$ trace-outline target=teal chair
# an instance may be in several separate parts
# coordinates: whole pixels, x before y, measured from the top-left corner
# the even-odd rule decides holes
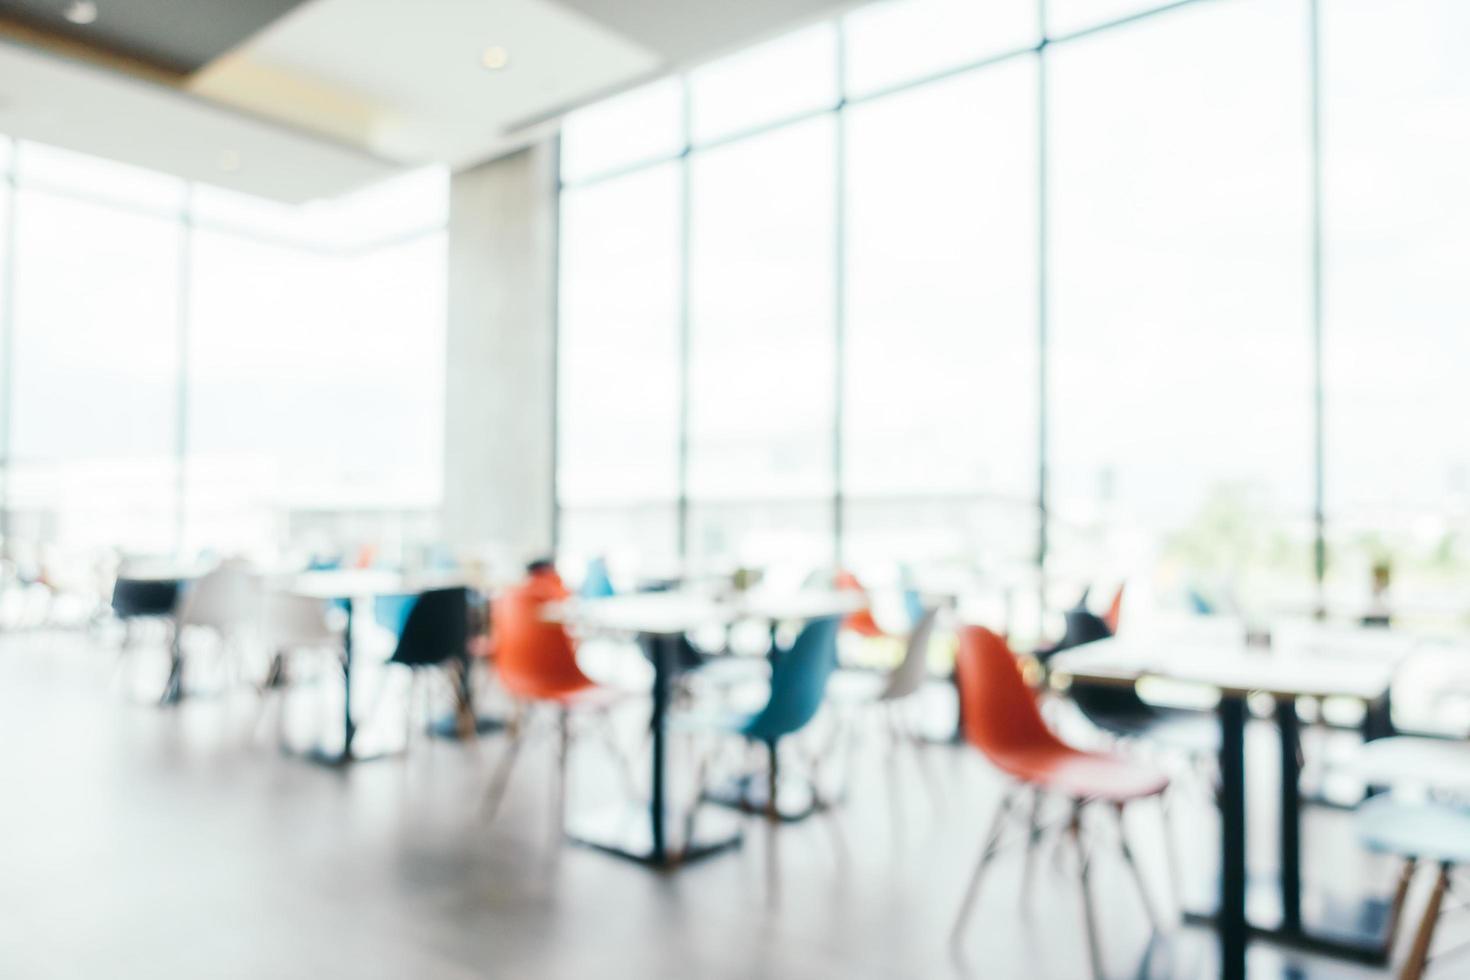
[[[750,812],[758,812],[774,818],[798,819],[807,815],[817,804],[814,785],[811,806],[796,813],[782,813],[778,805],[779,767],[779,744],[781,740],[802,730],[814,719],[823,704],[829,679],[837,667],[837,639],[842,617],[826,617],[809,621],[788,649],[774,651],[769,696],[763,708],[751,715],[733,715],[712,721],[711,726],[766,747],[768,757],[767,782],[764,793],[759,793],[750,778],[740,780],[732,791],[706,794],[709,801]]]
[[[611,597],[616,594],[610,576],[606,561],[601,556],[589,560],[579,592],[580,597],[589,599]]]
[[[1395,933],[1412,877],[1420,863],[1435,867],[1435,882],[1408,955],[1398,974],[1399,980],[1420,980],[1430,960],[1431,945],[1455,868],[1470,863],[1470,809],[1441,802],[1409,801],[1382,794],[1369,799],[1358,808],[1356,815],[1359,837],[1370,850],[1399,857],[1404,861],[1390,912],[1390,942]]]

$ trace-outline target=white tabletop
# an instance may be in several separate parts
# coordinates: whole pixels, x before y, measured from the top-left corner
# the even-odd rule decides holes
[[[1267,650],[1256,650],[1241,643],[1173,640],[1167,641],[1120,637],[1092,643],[1057,655],[1050,664],[1054,674],[1096,683],[1130,683],[1145,677],[1207,686],[1233,696],[1261,691],[1279,697],[1321,697],[1340,696],[1372,701],[1384,696],[1389,687],[1396,663],[1385,660],[1314,654],[1284,655]]]
[[[543,615],[546,619],[587,630],[664,635],[681,634],[704,627],[723,625],[742,619],[762,619],[774,622],[804,620],[834,615],[844,615],[864,607],[867,600],[859,592],[840,590],[757,591],[724,598],[693,592],[677,591],[625,594],[605,598],[585,599],[576,598],[545,605]]]
[[[368,569],[335,569],[304,572],[280,578],[277,583],[278,589],[298,595],[323,599],[350,599],[389,595],[414,594],[433,588],[446,588],[464,584],[458,576],[408,576],[392,571]]]

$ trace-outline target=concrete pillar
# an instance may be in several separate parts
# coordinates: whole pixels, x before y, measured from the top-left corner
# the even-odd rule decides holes
[[[554,522],[557,186],[555,142],[544,142],[457,174],[452,179],[448,240],[448,299],[444,497],[444,530],[449,544],[515,563],[551,551]]]

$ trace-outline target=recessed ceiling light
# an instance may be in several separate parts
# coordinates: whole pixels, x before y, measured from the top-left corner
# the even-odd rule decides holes
[[[87,25],[96,21],[99,14],[97,4],[91,0],[69,0],[63,11],[64,18],[75,25]]]
[[[509,56],[506,47],[496,45],[486,48],[481,57],[481,63],[484,68],[491,70],[500,70],[506,68],[509,62]]]
[[[231,149],[227,149],[220,152],[217,162],[217,166],[222,172],[231,173],[238,171],[241,165],[240,156],[236,150]]]

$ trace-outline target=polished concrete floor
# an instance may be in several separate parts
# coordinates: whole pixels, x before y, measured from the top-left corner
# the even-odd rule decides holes
[[[162,710],[139,696],[160,679],[157,653],[139,653],[121,667],[109,643],[75,634],[30,633],[0,638],[0,773],[0,978],[590,978],[960,978],[1070,980],[1087,976],[1079,892],[1067,861],[1047,852],[1027,903],[1019,902],[1020,859],[1000,859],[959,945],[948,941],[950,924],[1002,784],[965,750],[934,746],[929,777],[908,755],[887,766],[875,740],[859,752],[844,805],[821,818],[775,827],[752,818],[742,847],[665,875],[562,842],[551,823],[550,745],[528,751],[499,820],[487,826],[477,807],[502,739],[490,735],[475,746],[421,739],[407,753],[336,772],[281,753],[273,711],[249,691],[199,698]],[[1205,978],[1216,972],[1211,933],[1181,926],[1153,936],[1131,883],[1104,846],[1095,882],[1109,975],[1133,978]],[[1387,888],[1393,867],[1356,851],[1345,814],[1314,810],[1306,833],[1311,869],[1375,889]],[[1252,951],[1252,978],[1384,977],[1387,972],[1257,947]],[[578,753],[571,808],[606,802],[620,793],[604,753],[591,744]],[[1214,854],[1214,820],[1202,806],[1178,828],[1188,870],[1197,881]],[[1131,828],[1161,897],[1167,899],[1154,814],[1140,812]],[[296,714],[330,720],[330,685],[322,683],[294,695]],[[402,731],[400,701],[381,698],[373,735],[385,740]],[[627,707],[628,748],[636,750],[639,703]],[[1263,802],[1252,817],[1268,841],[1271,811]],[[1270,741],[1253,748],[1270,759]]]

